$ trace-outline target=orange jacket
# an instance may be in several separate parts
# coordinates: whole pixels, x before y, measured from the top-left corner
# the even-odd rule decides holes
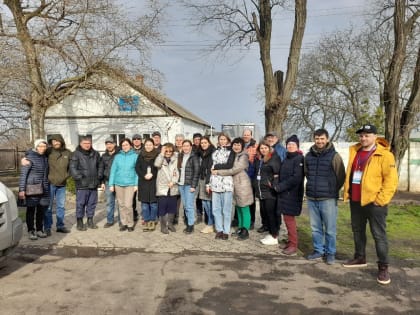
[[[398,186],[398,176],[394,156],[390,151],[389,143],[383,138],[377,138],[376,144],[377,146],[375,151],[369,159],[364,169],[361,181],[361,207],[373,202],[381,206],[387,205],[391,200]],[[353,162],[359,149],[360,149],[362,144],[358,143],[349,147],[349,158],[344,186],[344,201],[350,199],[349,190],[351,186],[351,175]]]

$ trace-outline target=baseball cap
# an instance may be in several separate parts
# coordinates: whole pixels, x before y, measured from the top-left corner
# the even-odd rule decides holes
[[[363,133],[361,132],[377,134],[377,130],[375,126],[370,124],[366,124],[362,126],[356,131],[356,134]]]
[[[115,140],[111,137],[109,137],[105,139],[105,144],[108,143],[114,143],[115,145]]]

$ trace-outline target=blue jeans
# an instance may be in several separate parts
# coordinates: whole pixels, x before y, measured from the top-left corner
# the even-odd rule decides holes
[[[56,202],[56,228],[64,228],[65,207],[66,191],[66,186],[56,186],[50,183],[49,187],[50,193],[50,202],[48,207],[44,214],[44,226],[45,230],[51,229],[53,222],[52,211],[54,198]]]
[[[143,220],[146,222],[152,221],[156,221],[157,218],[158,204],[157,202],[150,203],[144,202],[142,202],[141,205]]]
[[[310,223],[312,232],[312,236],[314,251],[321,254],[334,255],[336,254],[336,231],[338,207],[337,206],[337,199],[313,200],[308,199],[307,201],[310,219]]]
[[[375,242],[375,246],[379,264],[388,264],[388,244],[386,230],[386,219],[388,211],[387,206],[376,206],[372,203],[364,206],[361,206],[360,202],[350,202],[351,218],[351,222],[355,246],[355,251],[354,258],[365,258],[366,256],[365,249],[366,251],[366,226],[368,221],[369,223],[371,233]]]
[[[204,210],[207,215],[208,219],[207,225],[213,225],[214,223],[214,218],[212,210],[212,202],[209,200],[202,200],[202,205]]]
[[[115,191],[111,192],[109,188],[108,182],[106,182],[105,185],[106,206],[107,216],[107,223],[113,224],[114,222],[114,216],[115,208],[117,209],[118,215],[118,221],[120,221],[119,208],[117,203],[116,205],[116,195]]]
[[[222,232],[229,235],[231,226],[232,204],[233,192],[229,191],[226,192],[212,192],[212,200],[213,212],[215,223],[216,232]]]
[[[187,223],[189,226],[193,226],[195,221],[195,192],[191,192],[190,189],[191,189],[191,185],[179,185],[179,190],[187,219]]]

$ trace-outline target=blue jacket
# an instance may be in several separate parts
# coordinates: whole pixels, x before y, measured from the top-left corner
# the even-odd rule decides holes
[[[115,185],[124,187],[127,186],[138,186],[138,177],[135,168],[138,155],[136,153],[132,148],[127,153],[121,150],[117,153],[112,163],[109,180],[109,186]]]

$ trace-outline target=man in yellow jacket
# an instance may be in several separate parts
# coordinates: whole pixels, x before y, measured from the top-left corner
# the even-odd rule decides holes
[[[377,128],[373,125],[365,124],[356,132],[359,136],[359,142],[349,148],[349,159],[344,187],[344,200],[350,200],[351,222],[355,246],[354,258],[343,264],[344,267],[350,268],[367,266],[365,250],[366,244],[366,225],[368,221],[375,243],[376,250],[378,258],[378,274],[377,281],[381,284],[389,284],[391,281],[388,270],[388,244],[386,232],[386,219],[388,210],[387,206],[391,200],[397,188],[398,182],[398,177],[394,157],[386,140],[377,136]]]

